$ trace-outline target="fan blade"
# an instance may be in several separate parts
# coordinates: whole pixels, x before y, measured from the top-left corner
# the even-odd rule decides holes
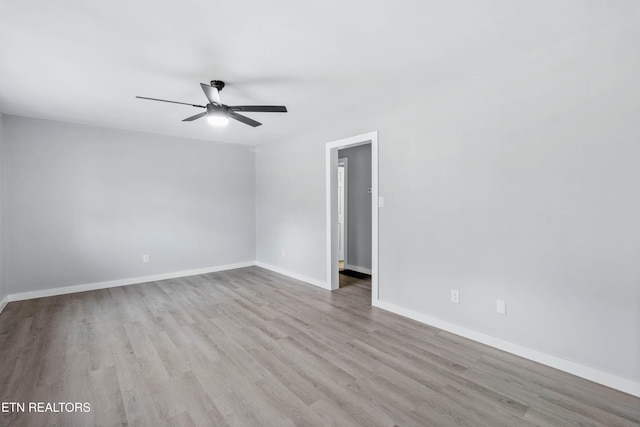
[[[201,87],[207,98],[212,104],[218,105],[222,105],[218,89],[214,87],[201,83]]]
[[[173,101],[161,99],[153,98],[146,97],[136,96],[136,98],[141,99],[157,101],[186,105],[193,106],[193,107],[206,108],[205,106],[188,103]]]
[[[261,125],[261,123],[256,121],[252,119],[234,112],[235,111],[228,111],[229,117],[230,117],[253,127],[256,127]]]
[[[184,122],[189,121],[193,121],[206,116],[207,114],[207,112],[203,112],[201,113],[200,113],[182,120]]]
[[[286,113],[287,111],[286,106],[277,106],[255,105],[251,105],[249,106],[228,106],[229,110],[235,111],[252,112],[279,112]]]

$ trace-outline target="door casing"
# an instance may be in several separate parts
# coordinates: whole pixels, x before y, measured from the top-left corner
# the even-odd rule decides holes
[[[372,212],[372,304],[379,300],[378,260],[378,208],[379,204],[378,187],[378,131],[366,133],[326,143],[325,151],[326,205],[326,278],[327,288],[334,290],[339,288],[337,242],[335,236],[337,236],[337,178],[338,150],[360,145],[371,144],[371,167],[372,179],[371,184]]]

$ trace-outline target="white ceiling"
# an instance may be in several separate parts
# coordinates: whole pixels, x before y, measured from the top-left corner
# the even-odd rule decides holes
[[[97,1],[83,0],[0,0],[0,109],[2,113],[244,144],[255,144],[292,139],[319,128],[343,125],[345,121],[368,120],[406,100],[428,95],[434,89],[483,73],[510,61],[553,48],[558,44],[639,19],[640,1],[547,0],[541,1],[484,0],[450,1],[375,0],[368,2],[352,0],[333,1],[245,0],[236,1],[158,0],[151,2],[128,0]],[[138,95],[199,104],[207,103],[198,83],[221,78],[228,84],[221,94],[225,104],[283,104],[289,107],[289,114],[246,113],[264,124],[256,129],[234,121],[226,128],[213,128],[204,120],[184,124],[181,120],[200,111],[192,107],[134,99]]]

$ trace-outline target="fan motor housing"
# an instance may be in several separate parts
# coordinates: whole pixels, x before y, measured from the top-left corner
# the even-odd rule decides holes
[[[229,110],[228,106],[225,105],[221,105],[217,106],[210,103],[206,105],[207,111],[208,112],[217,112],[221,111],[225,113],[226,114],[228,114]]]
[[[210,83],[212,87],[216,88],[219,92],[220,91],[225,87],[225,83],[223,81],[219,80],[212,80]]]

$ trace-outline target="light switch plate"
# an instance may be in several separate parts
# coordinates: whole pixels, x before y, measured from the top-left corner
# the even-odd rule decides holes
[[[507,301],[498,299],[496,305],[496,310],[498,314],[506,315],[506,302]]]

